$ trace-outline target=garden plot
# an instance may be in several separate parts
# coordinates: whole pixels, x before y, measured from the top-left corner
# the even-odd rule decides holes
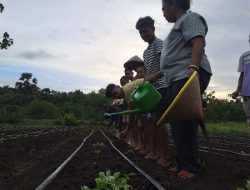
[[[64,161],[81,143],[84,138],[91,132],[92,128],[88,127],[82,127],[75,130],[60,131],[46,134],[42,136],[19,138],[15,140],[5,141],[0,145],[0,189],[9,190],[26,189],[24,190],[34,189]],[[117,148],[132,160],[136,164],[162,185],[166,189],[183,189],[191,190],[200,189],[204,190],[219,189],[235,190],[238,187],[244,187],[246,181],[250,176],[250,157],[238,155],[231,157],[217,155],[211,153],[212,149],[200,152],[200,158],[201,172],[192,182],[188,182],[180,178],[165,168],[158,165],[152,160],[147,160],[135,152],[125,143],[115,138],[107,131],[105,132]],[[68,189],[72,190],[76,189],[80,190],[82,186],[94,187],[95,183],[94,179],[97,177],[99,172],[105,172],[109,170],[113,173],[120,172],[123,174],[132,174],[128,183],[136,190],[143,190],[141,189],[151,190],[155,189],[149,182],[111,148],[109,144],[98,130],[96,130],[70,164],[64,169],[55,182],[50,185],[48,189]],[[219,149],[225,149],[234,152],[244,152],[246,155],[250,153],[249,146],[242,149],[238,146],[233,145],[237,140],[233,141],[231,136],[225,136],[228,145],[231,141],[233,146],[228,146],[222,147],[212,139],[209,143],[201,140],[201,146]],[[170,155],[173,155],[174,149],[170,145]],[[225,144],[225,138],[222,142],[218,139],[215,140]]]

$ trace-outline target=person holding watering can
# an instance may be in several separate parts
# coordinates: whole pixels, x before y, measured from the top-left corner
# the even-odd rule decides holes
[[[124,98],[128,105],[128,110],[129,110],[134,107],[133,106],[131,102],[132,100],[132,94],[136,87],[144,82],[144,79],[139,79],[132,81],[121,87],[117,85],[113,84],[108,84],[106,88],[105,93],[107,98],[111,97],[112,98]],[[135,118],[137,118],[134,113],[129,115],[128,120],[127,129],[126,129],[121,133],[121,137],[125,136],[128,142],[128,144],[130,144],[134,146],[137,144],[136,138],[133,129],[133,125],[136,123]]]
[[[205,39],[208,29],[205,19],[199,14],[189,11],[190,7],[190,0],[162,0],[162,9],[163,15],[167,21],[174,24],[174,25],[164,42],[160,61],[160,68],[164,75],[165,82],[167,83],[167,107],[169,106],[182,87],[194,71],[198,71],[200,83],[201,93],[205,91],[209,83],[212,73],[210,64],[205,53]],[[177,121],[170,123],[174,143],[176,152],[176,171],[181,178],[192,179],[198,171],[197,161],[198,159],[198,145],[197,141],[198,125],[199,121],[195,120],[189,120],[185,121]]]

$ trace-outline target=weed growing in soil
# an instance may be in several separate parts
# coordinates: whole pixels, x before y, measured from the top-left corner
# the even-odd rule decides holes
[[[103,142],[96,141],[98,142],[92,144],[92,146],[93,146],[95,150],[101,150],[107,147],[106,146]]]
[[[200,159],[198,159],[197,162],[199,170],[199,172],[205,172],[207,169],[207,165],[205,161]]]
[[[237,190],[250,190],[250,177],[247,181],[247,185],[246,183],[245,188],[237,188]]]
[[[4,142],[5,138],[4,137],[0,137],[0,144],[2,144]]]
[[[111,173],[109,169],[106,173],[102,172],[99,173],[99,177],[95,178],[96,183],[96,187],[94,188],[90,188],[86,186],[82,186],[81,189],[82,190],[130,190],[132,189],[131,185],[128,184],[128,182],[130,178],[130,176],[135,175],[134,173],[126,174],[120,174],[120,172]]]

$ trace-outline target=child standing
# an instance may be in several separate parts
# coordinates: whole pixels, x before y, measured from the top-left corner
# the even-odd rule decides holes
[[[147,49],[143,52],[144,65],[146,72],[146,80],[152,83],[160,93],[162,97],[161,101],[158,107],[153,114],[153,119],[151,119],[151,124],[150,129],[148,132],[152,139],[153,146],[150,153],[145,158],[153,158],[157,159],[159,164],[166,166],[168,165],[167,161],[168,157],[168,134],[166,126],[155,127],[155,123],[158,117],[163,113],[163,109],[160,107],[165,104],[166,96],[166,85],[162,74],[160,70],[160,57],[163,45],[163,41],[156,37],[155,34],[154,20],[151,17],[147,16],[139,19],[136,24],[136,28],[139,32],[141,37],[148,45]],[[147,138],[151,138],[148,135]]]
[[[138,66],[136,69],[136,77],[135,75],[134,80],[139,79],[144,79],[146,77],[146,73],[145,68],[144,66]]]
[[[132,57],[129,60],[124,63],[124,65],[125,71],[124,69],[125,76],[127,76],[131,82],[132,81],[136,79],[133,76],[133,70],[136,71],[136,69],[144,64],[142,59],[136,55]]]

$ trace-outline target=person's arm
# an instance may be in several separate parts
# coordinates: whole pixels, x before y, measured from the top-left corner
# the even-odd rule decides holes
[[[202,59],[202,57],[204,53],[205,40],[204,37],[200,36],[192,39],[190,41],[192,48],[191,65],[190,63],[189,68],[188,77],[190,77],[193,73],[194,71],[198,71],[199,69],[200,64]]]
[[[241,72],[241,73],[238,80],[238,85],[236,91],[231,94],[232,98],[235,99],[238,97],[242,87],[243,80],[244,72]]]

